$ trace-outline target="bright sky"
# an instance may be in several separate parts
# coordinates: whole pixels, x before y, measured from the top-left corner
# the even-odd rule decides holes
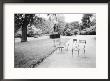
[[[64,14],[65,20],[65,22],[71,23],[69,22],[77,21],[81,22],[81,21],[83,14]]]
[[[63,14],[64,16],[65,22],[69,23],[75,21],[79,21],[80,23],[83,15],[84,14]],[[41,17],[43,17],[47,19],[47,17],[48,19],[47,14],[39,14],[41,15],[35,14]],[[60,15],[61,15],[61,14],[60,13]]]

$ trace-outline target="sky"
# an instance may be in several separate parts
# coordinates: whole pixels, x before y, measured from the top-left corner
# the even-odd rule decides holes
[[[63,14],[64,16],[65,22],[69,23],[75,21],[79,21],[80,23],[83,15],[84,14]],[[48,19],[47,14],[39,14],[41,15],[36,14],[39,16],[47,19],[47,17]],[[60,13],[60,15],[61,15],[61,14]]]
[[[65,22],[71,23],[69,22],[77,21],[81,22],[81,21],[83,14],[64,14],[65,20]]]

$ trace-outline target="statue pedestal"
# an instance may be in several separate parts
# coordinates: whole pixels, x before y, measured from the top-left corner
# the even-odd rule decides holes
[[[60,38],[60,34],[57,33],[59,32],[54,32],[54,33],[50,35],[50,37],[51,39]]]

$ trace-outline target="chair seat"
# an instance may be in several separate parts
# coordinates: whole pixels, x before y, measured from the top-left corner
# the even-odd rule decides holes
[[[65,48],[63,46],[59,46],[61,47],[57,47],[60,48]]]
[[[75,51],[81,50],[80,49],[76,47],[77,48],[73,48],[74,52]]]

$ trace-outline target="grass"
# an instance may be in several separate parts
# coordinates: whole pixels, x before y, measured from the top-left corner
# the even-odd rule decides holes
[[[55,48],[53,43],[53,39],[45,38],[47,39],[33,40],[26,42],[22,42],[24,43],[19,42],[15,43],[14,59],[14,67],[17,68],[33,68],[38,65],[40,64],[38,63],[40,63],[48,56],[53,52],[51,51],[53,51],[57,48]],[[62,42],[64,43],[68,41],[70,39],[68,38],[61,38]]]

